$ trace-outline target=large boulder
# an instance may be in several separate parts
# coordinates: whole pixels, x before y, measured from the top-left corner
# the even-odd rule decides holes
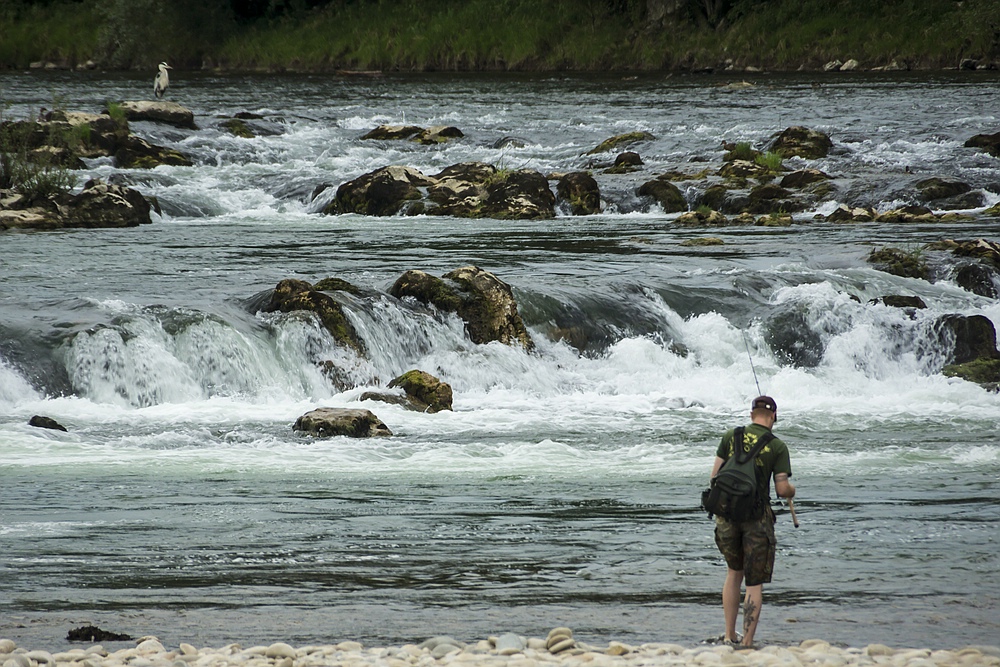
[[[754,187],[749,194],[749,202],[746,210],[751,213],[757,214],[790,213],[805,210],[805,204],[795,199],[790,191],[776,184],[766,183]]]
[[[965,142],[964,147],[983,148],[986,152],[995,157],[1000,157],[1000,132],[993,134],[985,134],[975,135]]]
[[[389,382],[388,388],[400,387],[411,400],[424,411],[434,413],[444,410],[452,410],[453,396],[452,388],[438,378],[424,371],[414,369],[407,372]]]
[[[770,146],[770,150],[780,154],[784,159],[796,156],[811,159],[826,157],[833,144],[829,136],[822,132],[799,126],[794,126],[786,129],[776,136]]]
[[[285,279],[277,284],[268,302],[260,309],[264,312],[277,312],[310,311],[316,314],[322,324],[338,343],[342,344],[362,355],[365,353],[364,345],[350,321],[345,315],[341,304],[325,292],[318,290],[311,284],[305,281],[294,279]]]
[[[367,133],[360,138],[363,140],[396,140],[407,139],[415,136],[424,130],[420,126],[406,125],[380,125]]]
[[[0,194],[0,229],[118,228],[131,227],[151,223],[150,205],[137,190],[117,185],[107,184],[95,179],[87,183],[79,194],[64,192],[54,194],[42,200],[30,200],[26,197],[5,191]]]
[[[970,192],[972,188],[969,184],[954,179],[934,177],[918,181],[915,185],[923,201],[931,201],[943,199]]]
[[[317,437],[345,436],[358,438],[363,437],[392,436],[392,432],[378,417],[369,410],[362,409],[318,408],[298,417],[293,426],[293,430]]]
[[[663,175],[644,183],[637,190],[638,195],[653,198],[662,208],[665,213],[679,212],[688,210],[688,203],[679,188]]]
[[[600,190],[597,182],[588,172],[573,172],[562,176],[557,183],[557,194],[559,198],[569,203],[573,215],[588,215],[600,212]]]
[[[997,342],[995,327],[990,319],[982,315],[968,316],[953,314],[940,317],[935,323],[935,329],[950,353],[950,361],[954,364],[962,364],[981,359],[1000,359],[1000,353],[996,346]]]
[[[440,125],[431,127],[421,130],[413,139],[415,142],[426,145],[434,145],[444,143],[452,139],[464,137],[464,134],[458,127]]]
[[[493,182],[487,185],[487,195],[476,217],[485,217],[501,219],[550,219],[555,217],[555,196],[550,189],[546,178],[535,170],[516,170],[504,174]]]
[[[508,345],[518,343],[528,350],[533,349],[533,343],[519,314],[510,286],[489,272],[474,266],[468,266],[453,270],[440,279],[418,270],[407,271],[390,287],[390,294],[398,298],[409,297],[426,304],[431,304],[443,311],[456,313],[465,323],[467,333],[473,342],[481,344],[497,341]]]
[[[422,195],[418,188],[432,185],[433,181],[414,168],[400,166],[387,166],[375,170],[343,184],[338,188],[335,198],[323,212],[336,214],[351,213],[379,216],[391,216],[400,212],[406,203],[421,199]]]
[[[152,144],[143,139],[130,134],[120,142],[114,154],[115,166],[125,169],[138,168],[150,169],[161,165],[180,166],[192,166],[193,162],[186,156],[178,151]]]
[[[175,126],[192,130],[197,129],[193,112],[174,102],[163,100],[152,101],[145,100],[141,101],[124,101],[119,104],[119,108],[123,111],[127,121],[147,121]]]
[[[0,124],[0,129],[6,141],[22,144],[27,151],[48,151],[50,156],[57,156],[55,162],[71,168],[79,168],[82,164],[79,159],[112,156],[122,140],[128,136],[128,126],[124,121],[120,123],[105,115],[57,110],[46,113],[37,121],[10,121]]]

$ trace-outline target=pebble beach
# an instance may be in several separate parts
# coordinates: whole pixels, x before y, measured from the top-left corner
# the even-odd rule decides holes
[[[23,647],[8,639],[0,640],[0,666],[8,667],[446,667],[662,667],[688,665],[817,666],[836,667],[878,665],[925,667],[961,666],[967,667],[1000,666],[1000,646],[969,646],[957,649],[899,648],[874,643],[863,647],[839,647],[815,638],[790,646],[766,646],[744,649],[725,644],[706,644],[690,647],[669,643],[647,643],[635,646],[611,640],[607,646],[594,646],[575,641],[569,628],[556,628],[545,638],[526,638],[510,633],[467,644],[450,637],[434,637],[422,643],[388,647],[366,647],[352,640],[336,644],[295,647],[283,642],[250,647],[231,644],[217,648],[198,648],[184,642],[175,648],[167,648],[155,637],[141,637],[133,647],[110,651],[98,644],[55,653],[42,649]]]

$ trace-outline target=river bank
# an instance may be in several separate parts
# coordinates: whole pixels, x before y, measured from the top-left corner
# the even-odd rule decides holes
[[[433,665],[460,667],[671,667],[691,665],[742,665],[795,667],[805,665],[924,667],[959,665],[966,667],[994,667],[1000,664],[1000,648],[993,646],[972,646],[955,649],[895,648],[882,644],[872,644],[862,647],[838,647],[817,638],[791,646],[769,646],[753,649],[739,649],[732,646],[707,644],[691,647],[670,643],[651,643],[634,646],[611,640],[607,646],[591,646],[570,640],[572,647],[553,652],[546,647],[547,639],[522,637],[509,633],[467,644],[449,637],[435,637],[419,644],[367,648],[355,641],[344,641],[334,645],[294,647],[284,642],[245,648],[234,643],[220,648],[198,648],[182,642],[177,649],[167,649],[156,637],[141,638],[134,648],[124,648],[111,652],[99,645],[53,653],[45,650],[17,648],[11,640],[0,640],[0,660],[5,667],[184,667],[326,667],[333,665],[348,667],[425,667]]]
[[[1000,39],[993,6],[985,0],[923,2],[914,6],[880,3],[779,0],[763,3],[709,3],[623,0],[618,2],[491,2],[479,0],[463,3],[311,3],[312,9],[273,14],[240,15],[226,3],[211,2],[143,8],[144,4],[57,1],[40,5],[12,3],[0,10],[4,38],[0,46],[0,68],[56,68],[147,69],[166,59],[177,69],[240,72],[552,71],[693,72],[821,71],[854,61],[847,69],[881,70],[995,69],[1000,61]]]

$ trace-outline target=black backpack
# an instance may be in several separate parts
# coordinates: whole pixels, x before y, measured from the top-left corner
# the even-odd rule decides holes
[[[743,450],[744,427],[735,428],[733,439],[734,453],[720,468],[716,476],[711,480],[710,487],[702,492],[701,500],[702,508],[708,512],[710,518],[714,515],[736,522],[758,519],[763,515],[766,502],[758,487],[754,466],[754,459],[767,443],[774,439],[774,435],[769,432],[761,436],[751,451],[747,452]]]

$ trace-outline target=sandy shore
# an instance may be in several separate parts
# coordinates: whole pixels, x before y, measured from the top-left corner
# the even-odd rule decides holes
[[[854,648],[837,647],[818,639],[807,640],[796,646],[768,646],[741,650],[729,645],[700,645],[693,648],[667,643],[651,643],[634,646],[612,641],[606,646],[593,646],[574,641],[570,629],[556,628],[545,638],[528,638],[507,634],[467,644],[448,637],[436,637],[417,645],[371,648],[349,640],[335,645],[293,647],[285,643],[243,648],[235,643],[219,648],[199,648],[183,643],[176,649],[167,649],[157,638],[139,638],[135,647],[108,652],[100,644],[56,653],[19,646],[9,639],[0,639],[0,666],[5,667],[438,667],[649,667],[689,665],[817,666],[882,665],[924,667],[957,667],[1000,666],[1000,648],[993,646],[971,646],[959,649],[897,648],[876,644]]]

